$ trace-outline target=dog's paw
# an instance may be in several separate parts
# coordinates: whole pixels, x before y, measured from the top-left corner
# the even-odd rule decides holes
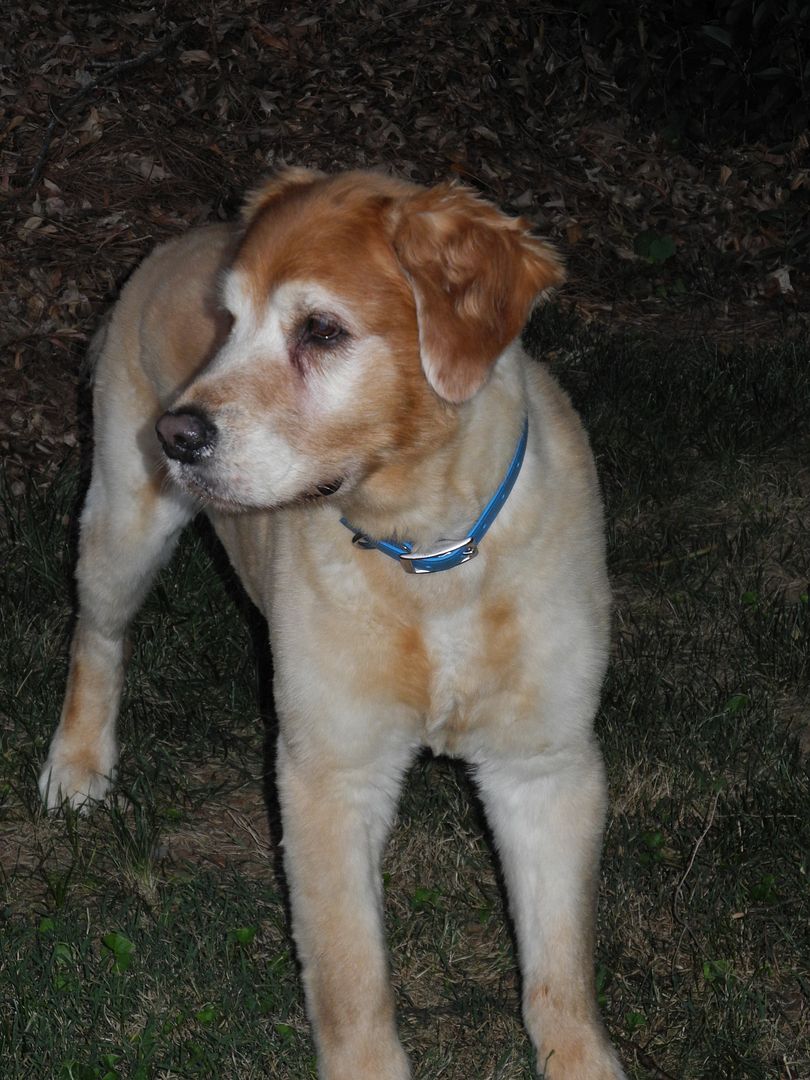
[[[113,765],[106,773],[100,769],[93,769],[86,762],[66,759],[58,755],[50,754],[39,777],[39,789],[46,808],[50,811],[59,810],[66,802],[75,810],[87,812],[94,803],[103,801],[112,783]]]
[[[602,1036],[594,1039],[571,1040],[567,1045],[561,1044],[558,1050],[538,1054],[538,1075],[545,1080],[626,1080],[626,1076],[613,1049]]]

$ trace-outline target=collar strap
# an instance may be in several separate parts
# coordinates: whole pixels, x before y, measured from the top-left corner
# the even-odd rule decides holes
[[[417,574],[430,573],[449,569],[469,561],[478,554],[478,546],[505,503],[521,470],[528,438],[528,418],[527,416],[513,458],[502,482],[465,538],[460,540],[442,539],[431,549],[413,553],[413,543],[409,541],[400,542],[389,539],[376,540],[356,529],[343,516],[339,521],[354,534],[353,543],[362,549],[375,549],[398,561],[407,572]]]

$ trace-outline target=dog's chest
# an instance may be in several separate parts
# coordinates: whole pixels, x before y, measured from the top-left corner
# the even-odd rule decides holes
[[[471,755],[485,742],[490,743],[501,720],[523,708],[522,701],[526,695],[526,682],[523,671],[519,622],[515,604],[505,599],[476,604],[473,608],[450,614],[435,614],[424,621],[421,629],[427,661],[427,706],[422,721],[421,739],[436,753]]]
[[[351,560],[329,561],[329,549],[308,559],[304,545],[289,545],[283,536],[275,563],[273,637],[276,660],[277,689],[284,700],[320,718],[330,732],[340,731],[346,739],[367,739],[368,724],[378,730],[398,726],[401,733],[439,752],[472,759],[512,738],[507,729],[537,713],[541,678],[532,659],[533,604],[529,604],[519,581],[496,579],[484,556],[445,573],[416,577],[405,574],[377,551],[361,552]]]

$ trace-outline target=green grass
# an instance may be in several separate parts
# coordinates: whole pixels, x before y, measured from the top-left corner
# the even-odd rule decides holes
[[[610,559],[616,594],[615,649],[599,720],[613,796],[605,847],[596,982],[608,1026],[633,1078],[804,1080],[810,1075],[810,817],[808,672],[810,479],[810,349],[787,345],[724,355],[706,344],[658,348],[599,338],[549,319],[531,330],[585,417],[597,454],[608,507]],[[60,707],[71,618],[71,524],[76,508],[77,469],[69,463],[51,490],[3,497],[0,563],[2,570],[0,716],[0,1059],[4,1078],[315,1077],[314,1060],[290,941],[277,855],[277,831],[266,816],[266,745],[271,735],[260,713],[252,638],[200,535],[191,530],[139,617],[122,718],[123,757],[116,799],[87,817],[49,818],[40,812],[34,781]],[[385,864],[388,930],[403,1036],[419,1080],[464,1077],[522,1080],[531,1076],[531,1054],[519,1020],[515,964],[497,874],[464,773],[450,762],[422,758],[412,771]]]

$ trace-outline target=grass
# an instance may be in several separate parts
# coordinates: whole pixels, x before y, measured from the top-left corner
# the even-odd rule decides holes
[[[810,1073],[810,814],[808,676],[810,477],[806,413],[810,399],[810,350],[793,344],[725,354],[703,344],[662,348],[600,338],[549,317],[529,331],[574,397],[592,434],[608,505],[610,557],[616,596],[615,649],[598,724],[608,763],[613,799],[605,846],[596,981],[607,1025],[634,1079],[806,1080]],[[315,1067],[290,940],[266,772],[270,731],[256,689],[254,648],[228,582],[214,567],[206,538],[191,530],[139,617],[122,718],[123,759],[117,797],[88,817],[48,818],[39,809],[34,780],[58,713],[66,669],[77,470],[70,462],[53,489],[5,497],[3,504],[0,715],[0,866],[3,888],[0,958],[0,1058],[6,1080],[34,1076],[74,1080],[195,1077],[315,1077]],[[419,1079],[470,1077],[518,1080],[531,1077],[531,1054],[519,1020],[515,963],[497,873],[463,772],[450,762],[423,758],[413,769],[385,864],[388,929],[403,1035]]]

